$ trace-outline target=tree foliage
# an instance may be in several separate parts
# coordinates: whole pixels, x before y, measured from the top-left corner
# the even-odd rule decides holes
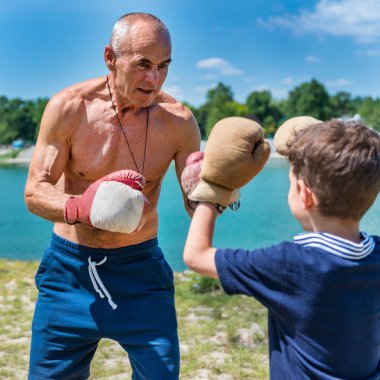
[[[283,114],[278,106],[273,102],[271,93],[266,90],[262,91],[255,91],[250,94],[247,99],[246,103],[248,110],[249,115],[260,123],[264,129],[267,135],[273,135],[275,131],[276,124],[283,118]]]
[[[303,115],[313,116],[321,120],[326,120],[332,118],[351,117],[358,113],[365,125],[380,131],[380,99],[375,99],[371,97],[352,97],[350,93],[342,91],[330,96],[322,83],[313,78],[312,80],[301,84],[290,91],[288,97],[277,101],[273,100],[270,91],[254,91],[249,94],[245,103],[240,103],[235,100],[232,88],[220,82],[213,88],[209,90],[206,96],[206,102],[198,107],[185,103],[193,113],[198,122],[202,137],[207,138],[215,123],[223,118],[231,116],[242,116],[256,120],[263,126],[266,136],[272,136],[285,119],[296,116]],[[7,144],[18,138],[33,142],[37,138],[42,115],[49,99],[39,98],[35,100],[23,100],[19,98],[9,99],[4,96],[0,96],[0,144]]]
[[[332,117],[332,112],[329,95],[323,85],[313,78],[310,82],[303,83],[290,92],[286,104],[286,115],[288,118],[296,116],[305,115],[312,116],[321,120],[325,120]]]
[[[18,138],[20,138],[31,142],[35,141],[37,132],[39,127],[43,112],[49,99],[41,98],[34,101],[26,101],[19,98],[9,99],[4,96],[0,96],[0,144],[7,144]]]

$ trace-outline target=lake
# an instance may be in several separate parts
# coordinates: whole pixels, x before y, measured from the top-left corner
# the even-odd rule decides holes
[[[274,244],[280,241],[292,239],[293,235],[303,231],[297,221],[292,218],[287,203],[288,179],[288,165],[285,159],[272,158],[261,173],[241,190],[241,207],[236,213],[228,209],[218,218],[214,243],[216,247],[247,248],[252,248]],[[52,227],[51,223],[29,213],[24,203],[23,193],[27,175],[27,167],[17,166],[0,166],[0,257],[24,260],[40,260],[50,237]],[[179,186],[175,175],[174,166],[171,166],[164,181],[159,206],[160,223],[159,228],[159,243],[174,270],[179,271],[186,269],[182,259],[182,252],[190,220],[183,208]],[[366,231],[371,234],[380,234],[380,198],[376,202],[361,223],[361,230]]]

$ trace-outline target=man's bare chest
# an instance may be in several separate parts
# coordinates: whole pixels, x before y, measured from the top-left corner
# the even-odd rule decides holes
[[[105,175],[118,170],[127,169],[134,170],[144,175],[147,181],[154,181],[165,173],[176,152],[176,148],[173,143],[168,128],[152,117],[147,124],[146,119],[138,120],[133,123],[119,123],[109,115],[99,115],[95,118],[90,118],[80,125],[73,135],[71,141],[69,164],[71,173],[89,181],[95,180]]]

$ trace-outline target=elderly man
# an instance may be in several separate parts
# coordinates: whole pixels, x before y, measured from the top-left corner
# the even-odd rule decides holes
[[[128,354],[133,371],[133,379],[179,379],[179,353],[174,299],[173,274],[157,243],[158,220],[157,207],[162,182],[172,159],[179,179],[189,154],[199,149],[200,138],[198,126],[191,112],[160,89],[166,78],[171,60],[171,41],[169,32],[163,23],[153,15],[142,13],[131,13],[120,18],[115,25],[110,43],[105,49],[104,56],[109,72],[107,76],[86,81],[67,88],[52,97],[44,113],[34,155],[30,167],[25,193],[26,204],[31,212],[54,222],[52,237],[36,275],[36,284],[39,291],[33,323],[29,379],[88,379],[91,360],[102,337],[118,341]]]

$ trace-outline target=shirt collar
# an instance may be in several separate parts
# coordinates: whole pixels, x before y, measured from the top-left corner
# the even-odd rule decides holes
[[[347,259],[356,260],[362,259],[369,255],[374,249],[375,245],[374,238],[363,232],[360,233],[361,241],[359,244],[328,233],[315,232],[313,233],[303,233],[299,234],[294,237],[294,243],[306,246],[319,248],[333,254]]]

